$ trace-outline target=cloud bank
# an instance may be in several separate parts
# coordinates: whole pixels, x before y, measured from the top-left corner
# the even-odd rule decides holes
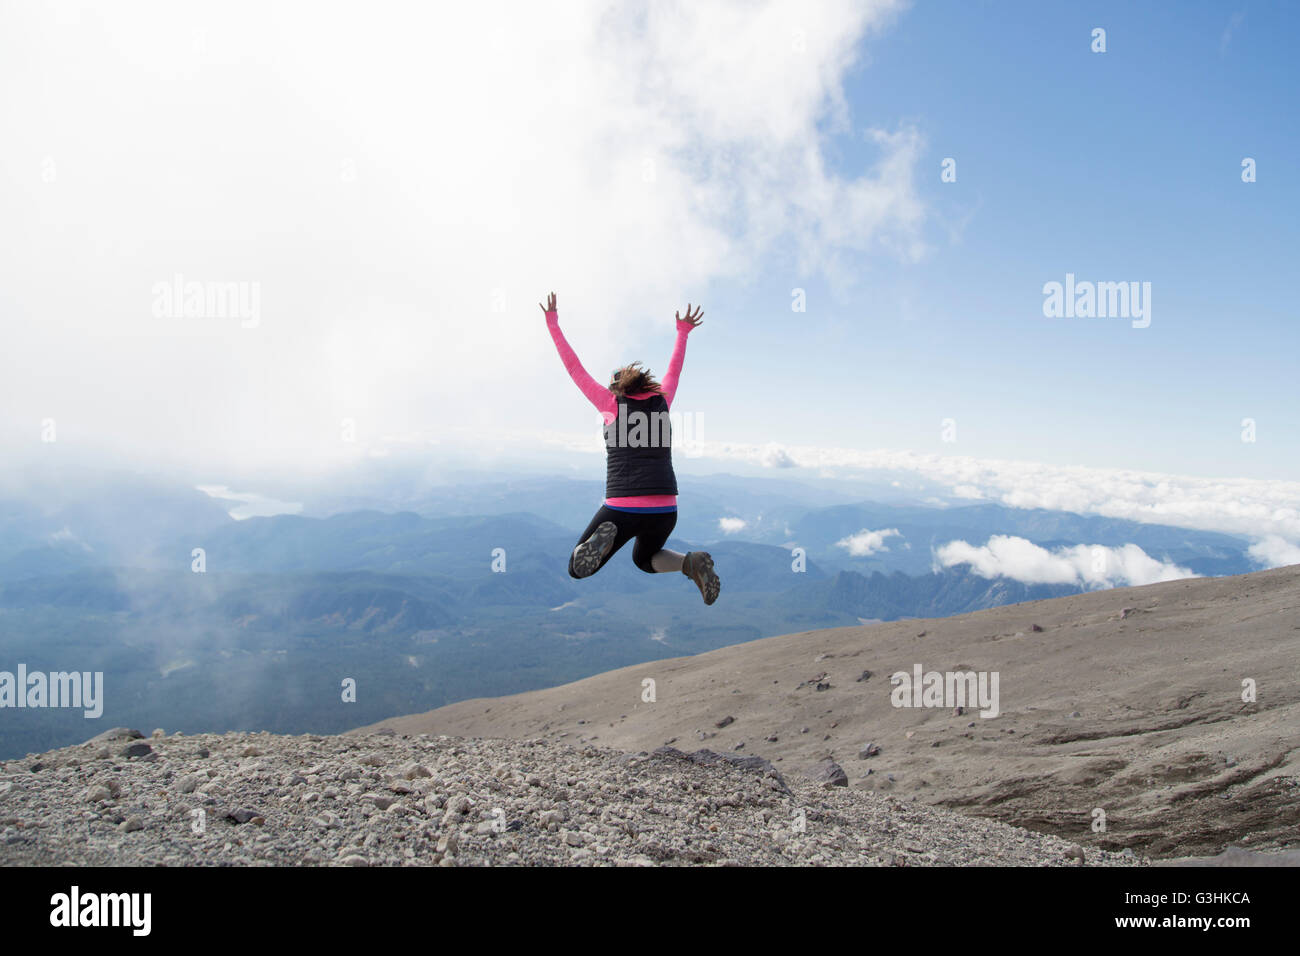
[[[1017,508],[1058,510],[1240,535],[1262,539],[1252,552],[1263,562],[1296,556],[1300,532],[1300,481],[1184,476],[1165,473],[967,457],[903,451],[701,441],[693,445],[693,457],[770,467],[769,462],[779,459],[783,467],[821,476],[908,483],[934,499],[946,498],[963,504],[987,501]],[[599,448],[595,442],[571,440],[571,448]]]
[[[1268,535],[1251,546],[1248,551],[1251,557],[1267,567],[1277,567],[1300,564],[1300,546],[1277,535]]]
[[[385,437],[429,430],[453,438],[543,416],[516,397],[555,383],[554,357],[535,302],[556,288],[567,332],[593,365],[668,316],[711,282],[752,277],[777,252],[793,274],[849,274],[853,256],[874,251],[905,262],[922,255],[925,211],[913,184],[921,143],[909,128],[871,129],[873,117],[849,117],[843,83],[872,37],[888,26],[899,4],[889,0],[627,3],[569,0],[554,3],[388,4],[362,15],[353,4],[232,2],[218,11],[167,2],[72,6],[6,4],[0,11],[0,88],[23,93],[0,98],[0,255],[5,262],[0,446],[39,447],[41,421],[54,421],[61,446],[109,448],[130,460],[305,467],[349,461]],[[159,312],[156,291],[179,276],[210,290],[231,282],[259,316]],[[835,170],[830,138],[866,136],[875,164],[845,173]]]
[[[975,546],[961,540],[949,542],[935,549],[936,564],[942,568],[968,564],[974,573],[986,578],[1005,577],[1028,584],[1067,584],[1093,589],[1146,584],[1199,576],[1188,569],[1152,558],[1134,543],[1116,547],[1082,544],[1049,551],[1023,538],[1012,536],[992,536],[986,545]]]

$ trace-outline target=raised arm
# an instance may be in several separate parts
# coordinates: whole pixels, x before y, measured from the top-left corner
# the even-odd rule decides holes
[[[676,314],[677,335],[667,371],[661,383],[663,395],[667,404],[671,407],[679,381],[685,355],[687,339],[690,331],[701,324],[702,310],[698,309],[693,315],[688,303],[687,316],[683,319],[679,313]]]
[[[579,389],[605,418],[607,424],[616,414],[616,401],[612,393],[589,375],[568,343],[559,327],[555,294],[549,296],[546,307],[539,304],[546,317],[547,326],[566,370]]]

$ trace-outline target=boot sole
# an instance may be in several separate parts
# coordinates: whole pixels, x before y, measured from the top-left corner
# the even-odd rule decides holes
[[[712,605],[718,598],[720,591],[720,580],[715,571],[712,557],[706,552],[693,552],[690,556],[690,571],[688,576],[697,584],[706,605]]]
[[[579,578],[584,578],[595,573],[607,554],[617,534],[616,524],[607,521],[600,524],[590,537],[575,548],[573,559],[573,568]]]

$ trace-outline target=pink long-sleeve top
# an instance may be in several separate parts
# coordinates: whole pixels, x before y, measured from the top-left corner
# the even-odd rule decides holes
[[[576,385],[601,414],[605,425],[611,423],[617,416],[617,400],[612,392],[589,375],[568,343],[559,327],[557,311],[547,311],[546,316],[548,328],[566,370]],[[671,408],[684,360],[688,335],[694,326],[689,322],[680,319],[676,321],[677,333],[668,369],[661,382],[661,392],[667,404]],[[640,495],[606,498],[604,503],[611,508],[635,509],[676,507],[676,495]],[[654,393],[647,392],[626,396],[637,401],[649,397]]]

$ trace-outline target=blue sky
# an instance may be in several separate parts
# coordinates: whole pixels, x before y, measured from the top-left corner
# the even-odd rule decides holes
[[[1290,478],[1300,464],[1297,357],[1296,273],[1300,91],[1295,60],[1300,7],[1282,4],[988,3],[917,3],[882,34],[863,40],[861,61],[844,83],[853,128],[834,134],[826,152],[845,176],[869,167],[879,155],[863,128],[915,128],[922,139],[915,190],[926,206],[927,255],[911,263],[886,254],[861,254],[851,263],[856,285],[839,291],[816,275],[798,275],[776,254],[757,283],[717,283],[705,293],[706,326],[693,341],[679,401],[691,402],[731,438],[890,448],[1216,476]],[[1120,318],[1043,318],[1041,286],[1068,273],[1096,281],[1146,280],[1152,284],[1152,325],[1138,330]],[[808,312],[788,311],[792,286],[808,288]],[[661,362],[667,339],[646,339],[647,359]],[[957,160],[957,183],[939,182],[944,157]],[[1257,160],[1257,182],[1241,182],[1242,157]],[[1092,28],[1106,29],[1107,52],[1090,51]],[[1241,419],[1256,419],[1257,442],[1241,442]],[[744,388],[743,421],[727,403],[748,382],[766,386]],[[940,441],[940,420],[957,422],[957,442]]]

